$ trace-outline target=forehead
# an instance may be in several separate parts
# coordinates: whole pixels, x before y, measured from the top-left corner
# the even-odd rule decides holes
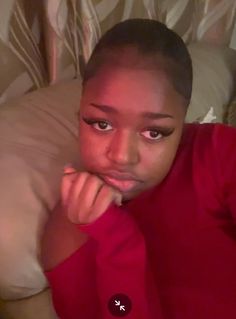
[[[149,70],[141,68],[107,67],[103,67],[98,71],[96,75],[88,80],[85,85],[82,96],[81,104],[81,108],[87,108],[91,103],[95,103],[113,106],[122,113],[131,113],[133,114],[145,111],[173,111],[175,108],[175,104],[183,103],[182,97],[176,92],[164,71],[161,69]]]

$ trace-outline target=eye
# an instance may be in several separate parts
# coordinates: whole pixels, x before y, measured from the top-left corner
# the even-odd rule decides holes
[[[84,122],[91,126],[95,129],[99,131],[108,131],[112,129],[111,125],[108,124],[108,122],[99,120],[95,120],[83,118]],[[109,127],[110,125],[110,129]]]
[[[148,132],[149,137],[144,135],[145,137],[146,138],[151,141],[158,141],[163,138],[170,135],[174,132],[174,128],[166,128],[160,127],[162,128],[155,127],[151,127],[147,129],[143,132]],[[106,129],[110,124],[106,121],[94,119],[83,118],[84,122],[91,126],[96,130],[102,132],[102,131],[106,132],[112,130],[110,129]],[[94,126],[97,125],[97,127]]]
[[[147,138],[153,140],[159,140],[164,136],[160,131],[156,130],[148,130],[144,132],[143,135]]]
[[[107,122],[103,121],[96,121],[98,122],[94,122],[92,125],[92,127],[101,131],[107,131],[111,129],[110,127],[109,129],[109,125],[111,127]]]

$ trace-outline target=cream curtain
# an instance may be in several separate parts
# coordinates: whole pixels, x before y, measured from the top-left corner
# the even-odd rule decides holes
[[[71,79],[80,76],[80,71],[84,63],[88,59],[95,44],[101,35],[114,24],[125,19],[136,17],[158,19],[182,36],[186,43],[197,41],[209,42],[228,46],[231,42],[236,19],[236,0],[230,0],[42,0],[38,1],[32,0],[1,0],[0,5],[0,65],[1,69],[0,84],[0,102],[32,90],[67,79]]]
[[[46,69],[45,58],[43,54],[44,48],[44,43],[42,29],[42,7],[39,1],[7,0],[0,0],[0,71],[0,102],[2,102],[9,98],[14,97],[43,86],[48,83],[48,78]]]

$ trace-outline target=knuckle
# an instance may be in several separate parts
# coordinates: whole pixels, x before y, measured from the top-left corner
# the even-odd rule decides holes
[[[88,172],[78,172],[77,175],[78,178],[86,178],[88,174],[86,173]]]
[[[103,193],[104,191],[106,194],[110,194],[112,191],[110,186],[105,184],[102,186]]]
[[[102,185],[103,183],[103,181],[97,176],[93,174],[90,174],[88,178],[88,179],[90,182],[95,183],[99,185]]]
[[[79,173],[81,176],[89,176],[90,175],[87,171],[83,171]]]
[[[76,179],[77,182],[82,182],[86,180],[88,175],[86,172],[81,172],[77,174]]]
[[[106,195],[111,196],[113,195],[114,191],[109,185],[105,184],[102,186],[102,190]]]

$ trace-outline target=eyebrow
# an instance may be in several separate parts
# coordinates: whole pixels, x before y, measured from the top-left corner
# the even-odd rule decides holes
[[[172,118],[174,117],[168,114],[162,113],[146,112],[142,112],[141,115],[143,118],[152,119]],[[118,114],[119,112],[114,108],[110,106],[106,105],[102,105],[94,103],[90,103],[90,105],[106,113],[114,114]]]

